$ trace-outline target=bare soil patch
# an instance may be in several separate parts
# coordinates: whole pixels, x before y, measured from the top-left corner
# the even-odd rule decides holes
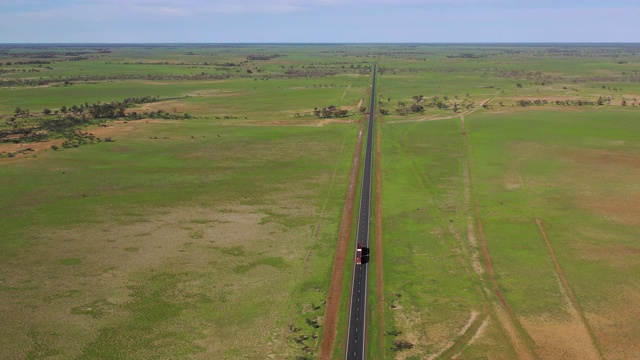
[[[353,120],[335,119],[323,119],[315,125],[319,127],[328,125],[329,124],[348,124],[353,122]]]
[[[211,106],[207,104],[189,102],[184,99],[178,100],[169,100],[144,104],[139,107],[129,109],[128,112],[153,112],[161,110],[171,113],[178,114],[191,113],[205,113],[210,112]]]
[[[90,133],[102,139],[120,134],[127,134],[133,132],[140,127],[149,124],[166,123],[179,123],[179,120],[170,120],[151,119],[147,120],[127,121],[116,121],[108,122],[100,126],[89,127],[81,131]],[[44,151],[49,151],[52,145],[61,146],[65,139],[52,139],[46,141],[26,143],[17,144],[11,143],[0,144],[0,153],[18,152],[22,150],[31,149],[31,151],[25,151],[21,153],[16,153],[15,157],[11,158],[0,158],[0,163],[10,161],[27,158],[40,154]]]
[[[247,92],[235,92],[217,89],[206,89],[204,90],[198,90],[187,94],[187,96],[198,97],[228,97],[242,95],[247,94]]]
[[[132,133],[141,127],[151,124],[168,123],[181,123],[177,120],[169,120],[149,119],[147,120],[125,121],[115,121],[106,123],[102,126],[89,128],[86,131],[91,133],[98,137],[102,138],[109,137],[120,134],[120,135]]]
[[[13,153],[16,155],[12,158],[6,157],[0,158],[0,164],[3,162],[14,161],[18,159],[22,159],[30,157],[34,155],[38,155],[43,151],[51,149],[52,145],[60,146],[64,140],[62,139],[54,139],[40,142],[28,143],[19,143],[21,144],[8,143],[0,144],[0,154]]]

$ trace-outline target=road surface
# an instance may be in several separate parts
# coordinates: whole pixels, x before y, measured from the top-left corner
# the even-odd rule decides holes
[[[362,180],[360,206],[358,220],[357,243],[363,243],[362,265],[354,265],[350,306],[348,336],[345,360],[360,360],[365,359],[366,313],[369,254],[370,245],[369,241],[371,190],[371,186],[373,155],[373,141],[376,93],[376,67],[374,63],[370,106],[369,111],[368,126],[365,155],[364,170]],[[356,251],[354,247],[353,252],[354,259]]]

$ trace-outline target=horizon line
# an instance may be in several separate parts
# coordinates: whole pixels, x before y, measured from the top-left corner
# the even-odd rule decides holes
[[[60,46],[75,45],[157,45],[163,46],[170,45],[268,45],[640,45],[640,42],[584,42],[580,41],[554,42],[530,42],[527,41],[523,42],[12,42],[0,43],[0,47],[8,45],[14,46],[25,45],[56,45]]]

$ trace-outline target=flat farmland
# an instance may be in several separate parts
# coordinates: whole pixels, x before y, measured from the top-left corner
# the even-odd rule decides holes
[[[638,352],[640,282],[639,209],[640,129],[640,48],[635,45],[429,45],[425,44],[309,45],[192,45],[0,46],[0,319],[0,348],[7,358],[26,359],[111,358],[298,359],[319,357],[332,272],[341,236],[352,245],[355,229],[341,228],[348,191],[370,84],[370,63],[378,64],[376,205],[372,231],[383,247],[371,247],[368,359],[632,359]],[[333,347],[323,358],[343,358],[351,254],[349,250]]]
[[[2,325],[0,347],[7,358],[219,358],[293,358],[317,353],[340,217],[361,116],[356,107],[366,91],[369,75],[356,72],[318,76],[278,74],[251,77],[243,66],[242,76],[224,75],[227,70],[214,70],[205,79],[180,79],[186,66],[165,63],[193,58],[188,48],[181,47],[179,56],[166,49],[113,48],[109,60],[54,61],[42,70],[56,73],[49,77],[31,76],[14,62],[36,61],[23,52],[62,51],[47,49],[10,49],[21,57],[8,56],[2,67],[10,71],[3,81],[19,80],[1,88],[3,135],[0,177],[2,206],[0,257],[0,289]],[[102,119],[89,117],[90,107],[146,96],[155,97],[157,101],[135,103],[127,108],[127,116]],[[51,131],[41,143],[16,137],[46,121],[77,121],[85,123],[57,134]],[[236,56],[232,50],[212,49],[224,69],[260,50],[246,47]],[[68,130],[78,133],[89,132],[101,140],[77,146],[61,146],[70,138]],[[314,109],[331,105],[346,109],[349,116],[334,119],[315,116]],[[166,115],[134,118],[131,113],[160,114]],[[159,61],[163,64],[133,64]],[[89,79],[80,77],[90,71]]]
[[[187,356],[210,358],[261,358],[269,354],[294,354],[303,348],[293,341],[291,327],[313,340],[306,342],[313,349],[315,328],[306,323],[321,317],[333,251],[335,235],[356,129],[332,125],[322,128],[294,128],[228,127],[212,130],[208,124],[142,124],[128,128],[122,125],[114,141],[2,165],[3,194],[2,295],[3,312],[2,349],[13,358],[73,358],[119,357],[136,358]]]
[[[379,130],[381,134],[382,222],[384,245],[384,294],[374,294],[385,301],[385,334],[369,344],[371,352],[381,358],[421,359],[452,358],[632,359],[638,351],[637,306],[639,277],[637,200],[640,189],[634,180],[638,175],[638,102],[640,91],[632,63],[637,67],[638,49],[573,48],[571,59],[559,49],[530,48],[505,57],[496,48],[467,46],[464,56],[441,53],[425,60],[423,72],[418,65],[380,62],[387,72],[379,77],[380,106],[388,111]]]

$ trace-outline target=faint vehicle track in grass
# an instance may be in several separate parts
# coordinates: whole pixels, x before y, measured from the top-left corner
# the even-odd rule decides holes
[[[479,238],[486,271],[486,275],[489,280],[490,287],[483,281],[483,287],[486,294],[489,299],[498,299],[499,305],[490,300],[495,314],[503,330],[509,338],[517,354],[519,359],[538,359],[539,357],[533,349],[534,347],[533,341],[520,323],[506,299],[499,288],[494,272],[481,221],[478,218],[477,225]],[[478,207],[475,205],[477,217]]]
[[[486,319],[486,316],[481,318],[481,314],[476,311],[472,311],[469,319],[459,332],[457,337],[449,342],[440,352],[429,357],[428,360],[439,359],[450,359],[457,354],[461,353],[475,335],[478,333],[481,326]]]
[[[465,348],[471,345],[476,341],[483,335],[485,330],[489,323],[490,319],[489,317],[486,317],[474,331],[475,331],[474,335],[468,341],[466,344],[466,347],[463,348],[458,352],[452,356],[451,357],[452,360],[454,360],[458,358],[463,352]]]
[[[466,139],[466,131],[464,125],[464,116],[460,116],[461,122],[463,155],[463,185],[465,208],[470,210],[467,219],[467,237],[470,248],[466,246],[449,226],[443,225],[457,241],[456,245],[467,258],[458,255],[465,267],[469,269],[469,257],[471,262],[470,266],[481,281],[482,288],[475,288],[484,300],[487,313],[495,319],[509,340],[519,359],[536,359],[540,357],[535,353],[532,339],[526,332],[516,317],[501,291],[495,278],[494,271],[483,228],[478,215],[478,205],[472,190],[469,159],[470,149]],[[412,159],[416,157],[407,146],[405,141],[406,131],[400,134],[399,145],[400,149],[409,162],[419,187],[428,193],[433,206],[438,207],[439,202],[433,190],[433,185],[426,175],[422,173]],[[448,356],[452,356],[462,351],[472,336],[468,334],[457,339],[450,347],[452,351],[444,350]],[[434,219],[442,219],[437,210],[429,207],[431,213]],[[479,259],[481,253],[484,263],[484,267]],[[440,354],[435,357],[443,358]],[[470,269],[467,275],[471,276]],[[474,214],[476,219],[474,225]],[[482,324],[478,322],[478,327]]]
[[[341,97],[341,99],[345,99],[344,98],[346,95],[348,91],[348,88],[349,90],[352,86],[352,84],[350,84],[347,86],[347,90],[345,90]]]
[[[584,327],[584,330],[590,339],[591,341],[591,349],[584,349],[591,351],[593,358],[604,359],[603,355],[596,337],[588,322],[584,313],[580,307],[577,299],[571,288],[571,287],[566,278],[559,263],[552,245],[544,229],[542,220],[536,217],[535,221],[539,229],[547,247],[549,254],[553,261],[557,278],[559,279],[561,291],[568,300],[571,307],[572,316],[578,317]]]
[[[484,311],[473,317],[453,341],[451,341],[444,346],[440,353],[433,355],[428,359],[448,358],[461,353],[469,344],[472,339],[477,339],[481,334],[480,327],[486,327],[488,318],[492,316],[497,322],[500,315],[493,308],[490,298],[490,294],[482,276],[484,271],[479,260],[479,254],[473,222],[473,217],[470,212],[466,218],[469,223],[467,228],[469,245],[465,244],[453,226],[446,224],[440,211],[434,209],[439,209],[439,200],[427,175],[420,170],[413,160],[417,156],[406,146],[405,137],[407,132],[403,132],[400,137],[399,146],[410,164],[419,186],[428,193],[432,205],[429,209],[434,219],[438,219],[442,227],[448,230],[454,244],[460,251],[455,254],[470,279],[474,273],[478,276],[484,287],[475,286],[475,290],[484,302]],[[471,193],[467,158],[463,155],[463,168],[464,206],[471,211]],[[466,144],[463,139],[462,150],[466,152]],[[475,321],[478,316],[482,317],[483,321]],[[532,359],[533,357],[520,356],[524,359]]]
[[[402,151],[409,162],[411,166],[411,169],[415,176],[418,183],[423,190],[427,191],[430,196],[431,201],[436,205],[438,205],[438,201],[435,197],[435,195],[432,190],[433,186],[429,178],[420,171],[417,166],[413,160],[416,157],[406,144],[406,130],[400,134],[399,144]]]
[[[330,359],[332,355],[337,334],[337,330],[345,267],[353,219],[353,211],[356,199],[357,181],[360,167],[362,150],[364,125],[360,125],[358,139],[356,143],[346,196],[341,219],[338,236],[335,256],[334,260],[324,318],[322,339],[319,354],[319,359]]]
[[[466,207],[470,212],[467,218],[468,237],[472,246],[475,247],[475,243],[479,243],[481,252],[484,262],[484,266],[474,260],[474,268],[481,282],[485,300],[489,303],[492,314],[511,343],[519,359],[535,359],[539,358],[534,349],[533,341],[521,325],[499,288],[494,271],[482,224],[479,217],[478,204],[474,192],[472,192],[470,159],[471,147],[467,140],[467,135],[464,123],[464,116],[460,116],[463,151],[463,182]],[[477,231],[474,227],[471,211],[475,214]],[[472,259],[478,259],[476,255],[473,255]],[[496,298],[500,304],[495,303]],[[488,284],[485,277],[489,280]]]

